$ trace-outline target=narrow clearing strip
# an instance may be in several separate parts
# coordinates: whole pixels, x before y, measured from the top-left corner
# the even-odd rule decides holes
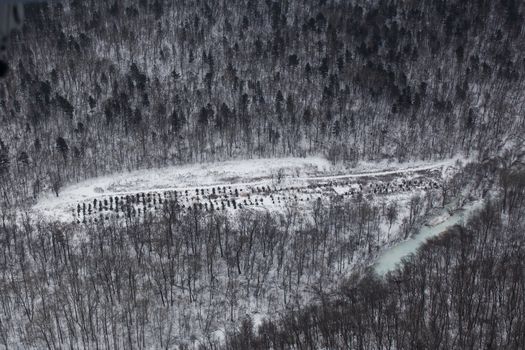
[[[98,199],[117,197],[135,196],[139,193],[187,192],[204,191],[208,193],[215,188],[226,187],[248,193],[258,187],[263,187],[277,195],[290,197],[290,191],[304,191],[313,184],[329,183],[333,181],[336,186],[346,179],[352,179],[380,177],[391,175],[415,174],[426,171],[437,170],[454,164],[455,160],[449,160],[436,163],[397,169],[372,171],[360,173],[345,174],[326,176],[283,176],[278,184],[274,178],[267,175],[256,181],[236,182],[207,181],[206,185],[176,186],[165,186],[142,188],[133,188],[133,183],[127,191],[112,191],[104,190],[99,193],[93,193],[93,191],[80,191],[78,186],[73,190],[66,189],[59,198],[54,198],[42,201],[34,207],[34,211],[44,217],[69,220],[72,208],[76,208],[80,203],[88,203]],[[199,194],[195,195],[190,195],[189,200],[199,200]],[[141,184],[139,180],[136,187],[140,187]],[[251,177],[255,177],[254,173]]]

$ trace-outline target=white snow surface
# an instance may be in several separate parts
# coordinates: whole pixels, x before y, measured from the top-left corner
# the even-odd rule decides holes
[[[205,163],[125,172],[91,179],[67,186],[61,190],[58,197],[51,193],[42,196],[32,210],[36,215],[49,220],[69,221],[71,217],[70,211],[80,202],[106,196],[131,194],[147,191],[158,191],[204,189],[219,185],[240,188],[262,185],[304,187],[313,181],[331,181],[400,174],[408,175],[410,173],[441,168],[444,176],[448,168],[453,168],[459,157],[436,162],[416,162],[400,163],[383,161],[375,163],[371,162],[360,163],[354,168],[348,168],[341,165],[333,166],[328,160],[318,157],[307,157],[305,158],[282,158],[237,160],[215,163]],[[333,187],[337,194],[345,189]]]

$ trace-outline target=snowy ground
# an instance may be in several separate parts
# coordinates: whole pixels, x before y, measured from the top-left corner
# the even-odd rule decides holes
[[[189,165],[136,171],[91,179],[63,188],[58,198],[52,194],[41,197],[33,209],[35,214],[49,220],[83,223],[116,217],[137,216],[161,210],[165,205],[174,203],[184,209],[197,208],[204,210],[232,210],[249,207],[275,209],[294,203],[308,202],[314,200],[331,200],[334,196],[385,195],[439,187],[443,176],[454,170],[457,158],[431,163],[419,162],[398,164],[394,163],[362,163],[354,168],[334,167],[326,160],[318,157],[298,158],[260,159]]]
[[[50,194],[43,196],[33,208],[33,212],[44,219],[81,224],[103,220],[124,220],[129,216],[142,216],[162,211],[166,205],[177,205],[184,210],[196,208],[200,210],[223,210],[228,213],[242,207],[257,210],[285,210],[289,205],[306,206],[314,201],[320,200],[326,203],[339,198],[351,198],[355,196],[363,196],[387,202],[394,201],[399,202],[399,218],[408,216],[408,202],[414,193],[429,190],[438,191],[443,180],[458,171],[459,166],[454,158],[438,162],[388,163],[360,163],[354,168],[332,165],[322,157],[299,158],[263,159],[190,165],[138,171],[91,179],[63,188],[59,197]],[[240,298],[236,307],[239,315],[250,315],[254,325],[259,325],[267,316],[283,310],[283,305],[264,301],[281,295],[278,279],[273,271],[267,276],[266,297],[258,301]],[[361,246],[334,276],[333,280],[339,281],[338,276],[348,276],[358,262],[366,261],[370,254],[369,246]],[[381,235],[372,248],[376,251],[392,243],[401,227],[401,219],[391,227],[381,226]],[[308,303],[313,294],[308,283],[303,281],[295,292],[300,298],[298,302]],[[222,339],[228,327],[226,321],[212,327],[212,337]],[[195,332],[197,339],[202,340],[210,334]],[[224,272],[216,276],[226,286]],[[239,283],[246,283],[240,276]]]

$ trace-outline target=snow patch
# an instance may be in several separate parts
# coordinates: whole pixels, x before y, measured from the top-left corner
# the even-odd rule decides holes
[[[50,193],[42,197],[33,208],[34,213],[46,219],[68,221],[72,220],[71,211],[80,203],[104,196],[131,195],[139,192],[183,190],[208,189],[214,186],[236,186],[240,191],[258,186],[287,187],[295,193],[309,184],[323,182],[334,183],[333,193],[342,195],[350,189],[349,185],[339,186],[336,181],[391,175],[393,176],[402,175],[409,178],[418,172],[438,170],[442,172],[454,167],[457,158],[436,162],[413,162],[400,164],[395,162],[360,163],[356,168],[347,168],[342,165],[333,166],[328,160],[318,157],[307,157],[305,158],[282,158],[239,160],[222,162],[175,166],[121,173],[91,179],[68,186],[61,190],[58,197]]]

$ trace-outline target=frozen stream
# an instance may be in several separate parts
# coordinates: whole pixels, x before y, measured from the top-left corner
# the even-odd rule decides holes
[[[442,233],[448,228],[458,223],[462,223],[464,218],[468,216],[473,210],[478,208],[480,203],[473,203],[468,205],[463,209],[450,216],[444,221],[434,226],[423,226],[420,231],[409,239],[398,244],[388,249],[381,254],[373,266],[377,274],[381,276],[385,275],[386,273],[395,269],[402,259],[412,253],[416,252],[419,247],[429,239]]]

